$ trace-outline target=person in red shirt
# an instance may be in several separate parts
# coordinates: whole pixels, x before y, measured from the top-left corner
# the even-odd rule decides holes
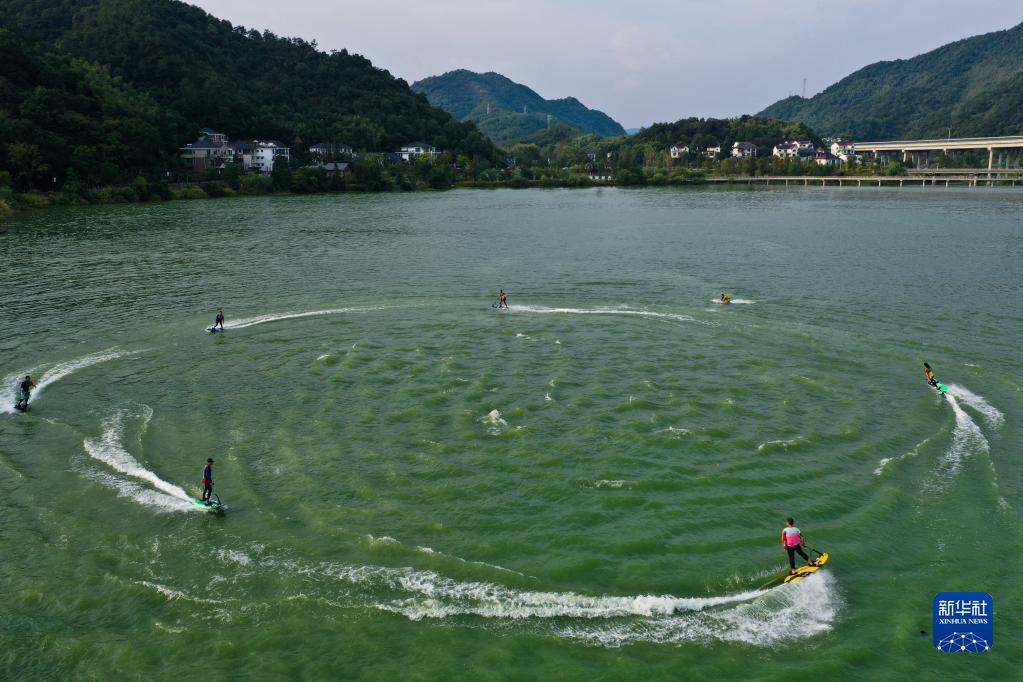
[[[930,365],[926,362],[923,363],[925,376],[929,385],[936,387],[937,385],[937,381],[931,369]]]

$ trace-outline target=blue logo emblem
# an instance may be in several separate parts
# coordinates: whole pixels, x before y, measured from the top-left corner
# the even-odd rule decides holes
[[[943,592],[935,595],[933,602],[933,643],[937,651],[949,653],[972,652],[986,652],[993,646],[993,598],[987,592]]]

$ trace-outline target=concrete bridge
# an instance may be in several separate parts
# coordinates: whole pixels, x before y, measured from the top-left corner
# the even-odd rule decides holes
[[[875,142],[855,142],[855,148],[857,153],[868,153],[880,160],[894,156],[900,155],[903,162],[913,161],[915,165],[926,167],[929,163],[931,154],[970,150],[988,150],[988,169],[1019,167],[1023,161],[1023,135],[1015,136],[964,138],[953,138],[922,140],[910,140]]]

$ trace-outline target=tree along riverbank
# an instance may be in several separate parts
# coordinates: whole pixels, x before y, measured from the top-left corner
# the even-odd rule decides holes
[[[811,175],[708,175],[701,169],[675,169],[669,173],[624,169],[616,175],[543,174],[503,173],[492,179],[445,181],[434,186],[421,178],[396,182],[391,178],[365,182],[354,176],[329,175],[318,169],[299,169],[288,176],[286,184],[272,176],[246,175],[224,180],[206,180],[189,183],[150,182],[140,176],[128,185],[96,188],[66,188],[62,191],[15,193],[0,187],[0,221],[9,220],[27,210],[51,207],[155,202],[160,201],[210,199],[238,196],[288,195],[436,191],[457,188],[483,189],[574,188],[659,186],[758,185],[796,187],[819,186],[840,187],[915,186],[1023,186],[1021,178],[987,178],[980,169],[974,175],[950,176],[909,175],[900,167],[874,170],[871,174],[836,172],[824,172]]]

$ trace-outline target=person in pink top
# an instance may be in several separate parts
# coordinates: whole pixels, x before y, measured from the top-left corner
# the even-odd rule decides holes
[[[797,553],[806,561],[808,566],[813,564],[802,548],[804,541],[798,528],[794,526],[794,520],[791,518],[787,518],[787,526],[783,529],[781,537],[783,548],[787,551],[790,564],[790,574],[795,573],[795,554]]]

